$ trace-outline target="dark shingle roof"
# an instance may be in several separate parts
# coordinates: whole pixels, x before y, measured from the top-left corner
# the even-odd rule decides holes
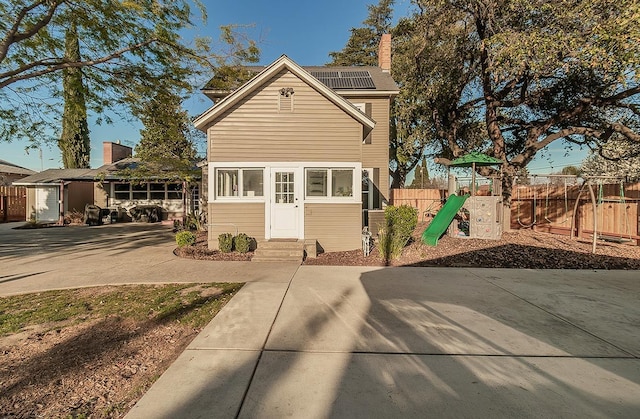
[[[398,87],[389,72],[383,71],[380,67],[372,66],[300,66],[306,71],[310,73],[325,85],[338,93],[357,92],[393,92],[398,93]],[[268,66],[243,66],[242,71],[243,77],[228,80],[230,76],[228,72],[217,74],[208,82],[202,90],[208,96],[213,99],[218,99],[224,97],[266,68]],[[349,78],[356,79],[353,83],[342,83],[344,73],[350,74]],[[356,78],[355,73],[359,73]],[[336,73],[331,75],[328,73]]]
[[[15,185],[29,184],[58,183],[62,181],[81,180],[94,180],[96,173],[96,169],[48,169],[43,171],[26,177],[14,182]]]
[[[0,160],[0,173],[4,173],[24,175],[30,175],[36,173],[35,171],[19,166],[4,160]]]

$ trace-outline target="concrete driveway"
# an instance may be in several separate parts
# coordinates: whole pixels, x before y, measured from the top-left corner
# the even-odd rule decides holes
[[[0,227],[0,295],[42,289],[126,282],[219,281],[249,281],[135,406],[127,418],[268,418],[523,417],[640,417],[640,274],[636,271],[576,271],[445,268],[378,268],[302,266],[274,264],[218,263],[181,260],[172,256],[173,238],[166,226],[116,224],[111,226],[12,231]]]
[[[498,270],[451,268],[369,268],[301,266],[289,284],[247,284],[129,413],[128,418],[198,418],[211,417],[269,418],[292,417],[298,418],[551,417],[640,417],[640,287],[637,272]]]
[[[92,227],[83,226],[54,227],[41,229],[21,230],[11,229],[24,223],[0,224],[0,295],[6,295],[45,290],[111,284],[136,283],[204,282],[288,281],[296,270],[296,265],[277,265],[268,270],[243,262],[219,262],[186,260],[174,256],[175,240],[170,227],[158,224],[124,223]]]

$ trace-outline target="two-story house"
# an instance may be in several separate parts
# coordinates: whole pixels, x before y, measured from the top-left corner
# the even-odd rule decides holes
[[[218,248],[218,234],[244,232],[260,241],[278,239],[317,240],[319,247],[326,251],[352,250],[361,247],[361,232],[368,210],[381,208],[389,194],[389,115],[391,102],[399,89],[390,75],[391,39],[386,35],[380,45],[380,67],[302,67],[284,55],[271,64],[261,69],[247,82],[232,92],[204,88],[204,92],[216,103],[196,119],[195,126],[207,134],[208,148],[208,194],[209,248]]]

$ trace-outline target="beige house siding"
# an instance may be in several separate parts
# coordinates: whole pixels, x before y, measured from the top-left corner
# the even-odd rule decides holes
[[[99,182],[93,182],[93,194],[94,200],[93,204],[102,207],[108,207],[108,195],[107,190],[111,186],[108,184],[103,184]]]
[[[26,221],[35,220],[36,214],[36,192],[35,187],[28,187],[26,197]]]
[[[258,240],[264,240],[265,230],[265,203],[209,203],[208,206],[208,240],[210,249],[218,249],[218,235],[226,233],[236,234],[236,226],[237,228],[237,233],[244,233]]]
[[[362,144],[362,168],[380,168],[379,181],[377,185],[385,200],[389,200],[389,129],[390,107],[389,98],[354,96],[356,97],[345,97],[353,103],[371,103],[371,118],[377,123],[371,134],[371,144]]]
[[[321,247],[325,251],[340,251],[357,249],[361,247],[361,234],[362,212],[360,204],[313,204],[307,203],[305,206],[305,239],[316,239]]]
[[[362,125],[330,101],[287,70],[283,70],[258,89],[239,102],[217,119],[216,123],[208,128],[209,161],[224,162],[243,161],[247,162],[288,161],[360,161],[362,157]],[[293,88],[293,111],[279,111],[279,91],[283,88]]]

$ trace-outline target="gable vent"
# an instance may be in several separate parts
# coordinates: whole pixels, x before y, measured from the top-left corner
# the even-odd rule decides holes
[[[293,103],[294,93],[295,93],[293,88],[283,88],[279,90],[278,103],[278,110],[281,112],[293,112]]]

